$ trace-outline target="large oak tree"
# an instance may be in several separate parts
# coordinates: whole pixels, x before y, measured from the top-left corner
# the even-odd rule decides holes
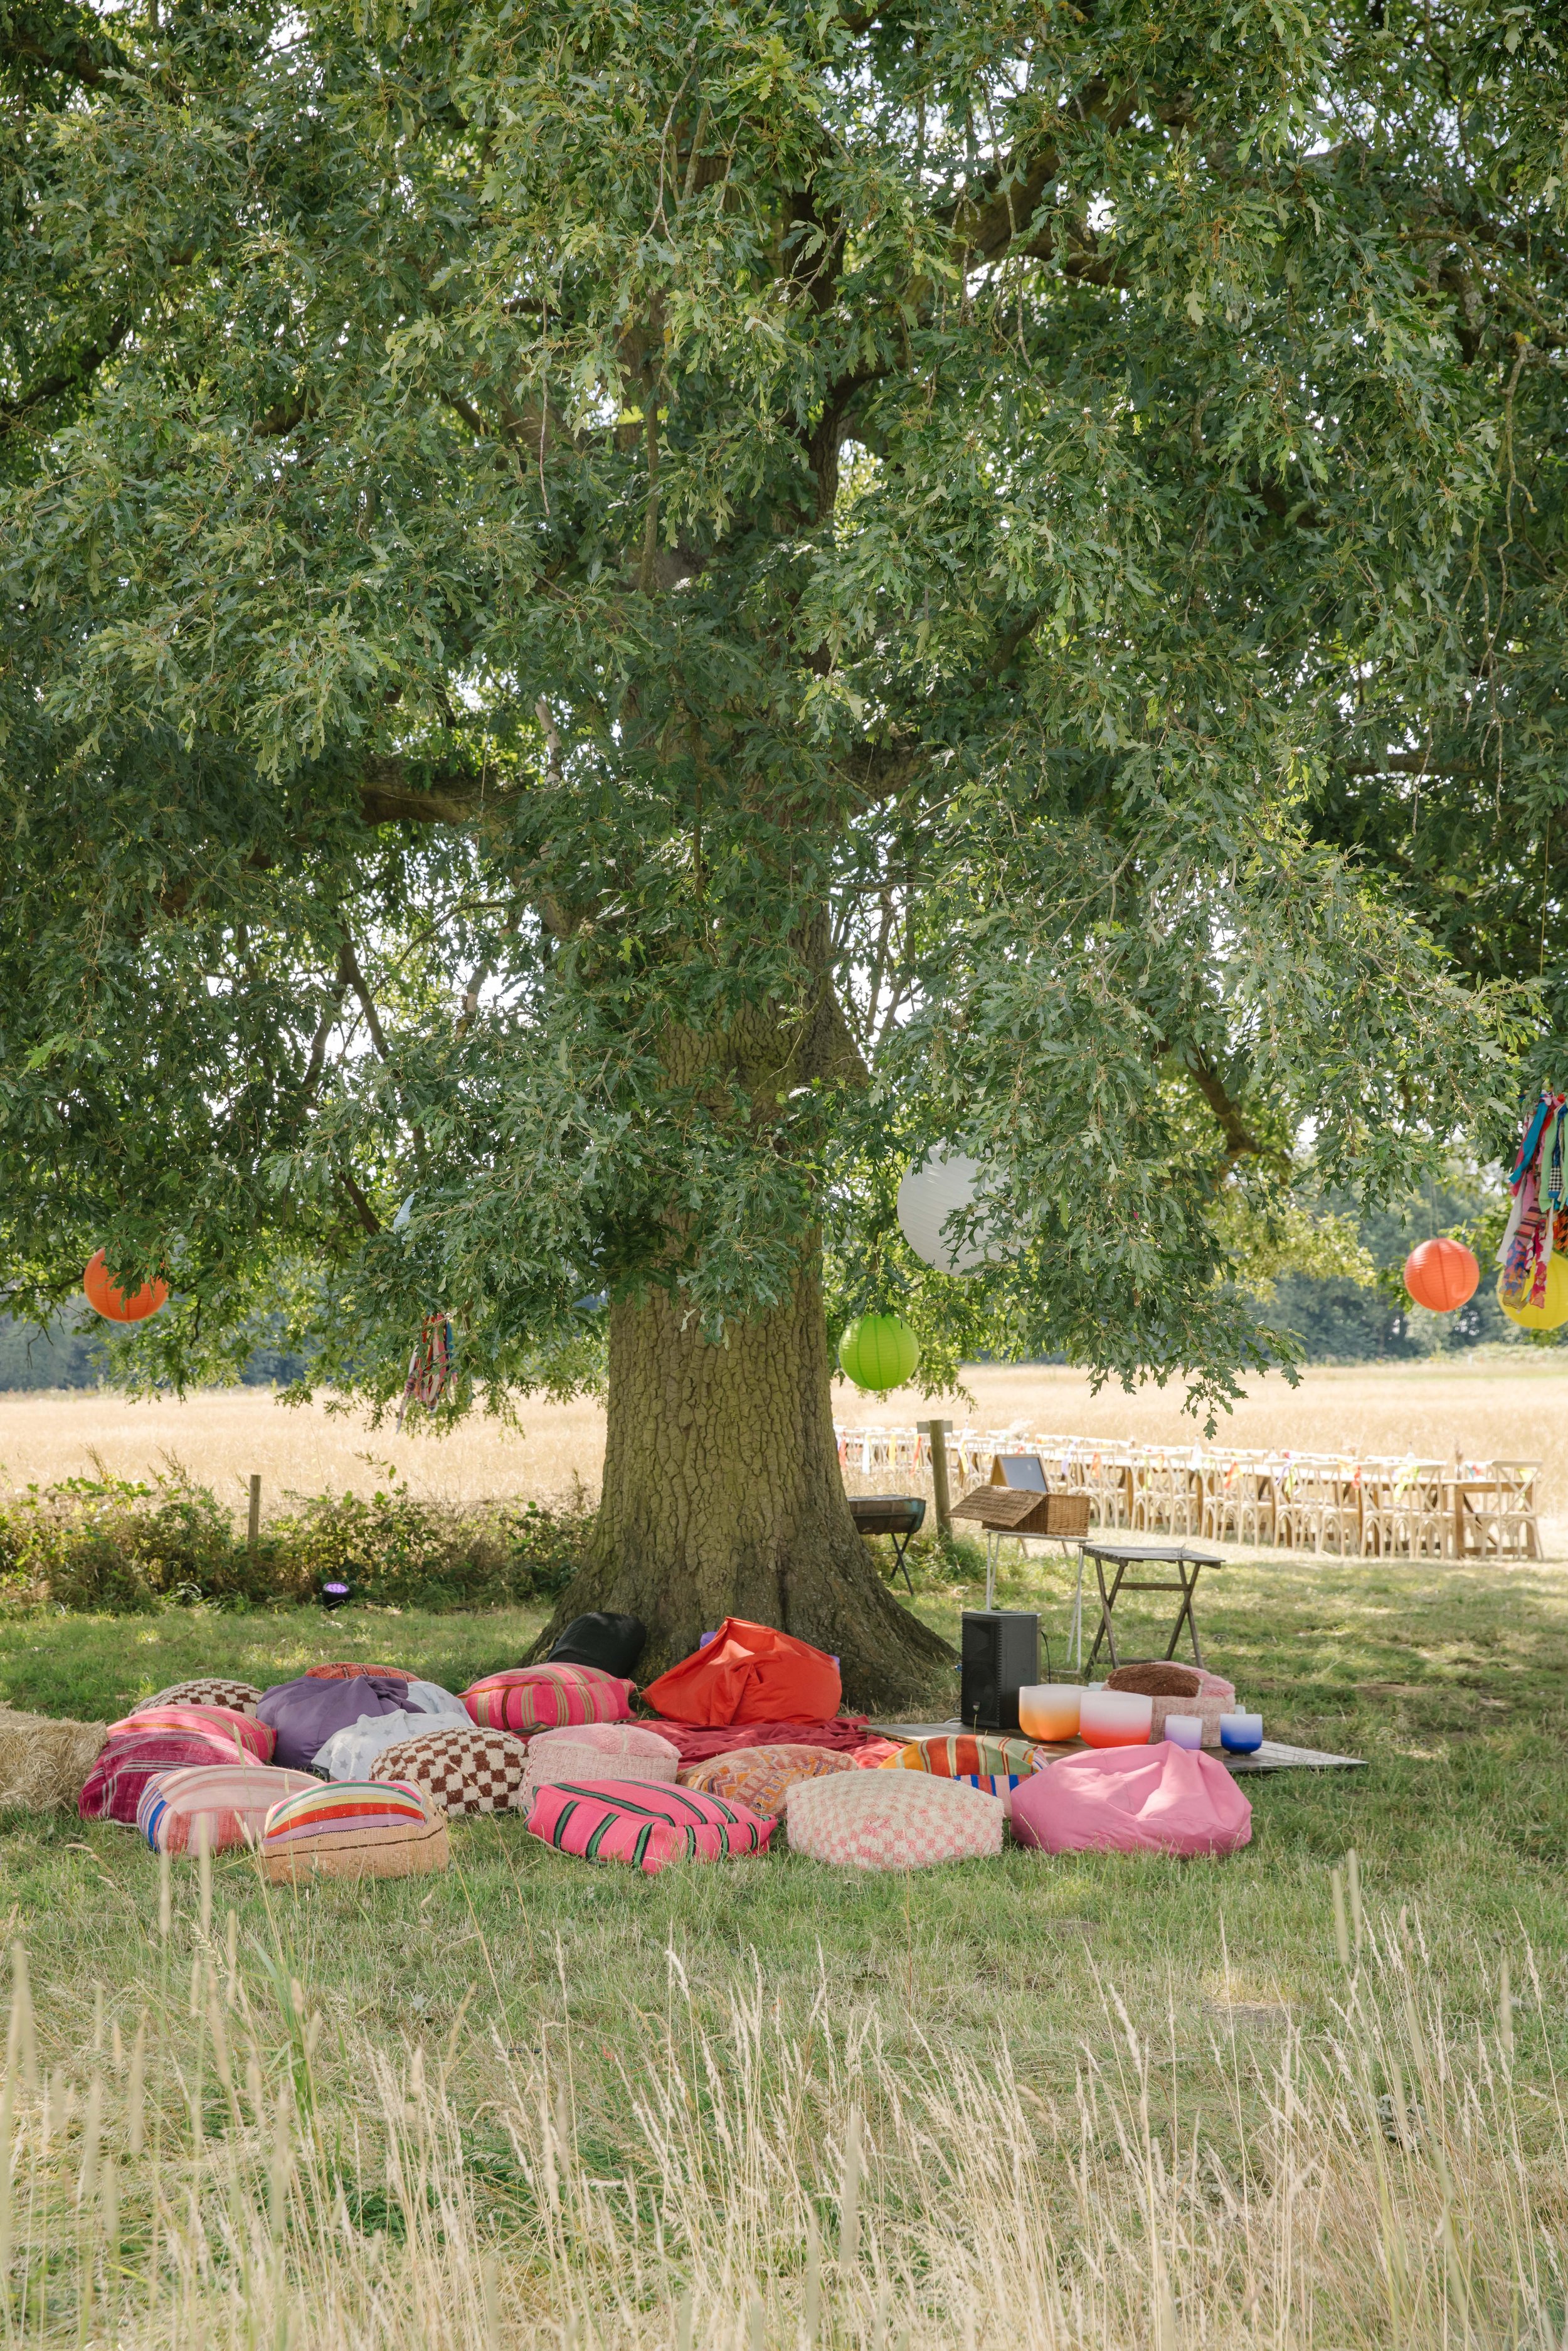
[[[636,1607],[663,1662],[729,1609],[786,1624],[841,1654],[852,1696],[912,1695],[944,1653],[881,1587],[847,1516],[831,1438],[830,1330],[854,1306],[899,1305],[944,1366],[961,1345],[1061,1350],[1099,1371],[1177,1373],[1212,1400],[1271,1346],[1235,1272],[1249,1248],[1288,1240],[1309,1137],[1312,1182],[1391,1183],[1433,1137],[1497,1116],[1496,980],[1429,938],[1387,814],[1444,752],[1453,789],[1496,760],[1483,680],[1513,660],[1554,747],[1555,528],[1521,486],[1561,423],[1563,69],[1544,17],[1474,0],[1061,5],[1055,0],[139,0],[113,13],[4,0],[0,480],[0,1219],[19,1306],[45,1311],[101,1241],[121,1270],[168,1269],[177,1299],[138,1343],[147,1375],[183,1378],[235,1357],[268,1306],[314,1343],[317,1375],[379,1399],[395,1394],[423,1312],[447,1308],[459,1333],[456,1397],[609,1379],[609,1450],[594,1556],[566,1604]],[[938,1141],[988,1162],[993,1268],[965,1284],[922,1269],[892,1221],[897,1174]],[[1484,585],[1531,546],[1529,656],[1477,630]]]

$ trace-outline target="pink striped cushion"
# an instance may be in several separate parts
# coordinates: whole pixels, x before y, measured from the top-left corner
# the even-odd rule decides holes
[[[248,1714],[218,1704],[182,1704],[178,1705],[145,1706],[110,1728],[110,1737],[156,1729],[211,1729],[221,1733],[261,1762],[269,1762],[277,1737],[272,1726]]]
[[[651,1875],[681,1859],[704,1861],[765,1851],[776,1823],[742,1806],[672,1784],[601,1780],[543,1784],[533,1797],[527,1822],[529,1832],[559,1851],[594,1861],[628,1863]]]
[[[674,1782],[677,1776],[680,1757],[674,1746],[653,1730],[629,1722],[587,1724],[538,1732],[528,1740],[523,1789],[518,1803],[525,1812],[535,1790],[545,1782],[612,1778],[622,1782]]]
[[[481,1679],[461,1694],[463,1702],[476,1724],[528,1735],[541,1729],[627,1719],[635,1684],[589,1667],[549,1664],[507,1670]]]
[[[161,1729],[141,1730],[111,1738],[102,1750],[78,1797],[78,1813],[83,1819],[105,1818],[134,1828],[142,1792],[149,1778],[182,1767],[217,1763],[238,1764],[241,1760],[228,1733],[207,1728],[190,1729]]]
[[[245,1761],[236,1757],[233,1762],[195,1766],[159,1772],[146,1781],[138,1806],[135,1823],[154,1851],[198,1852],[204,1835],[209,1853],[258,1842],[268,1811],[285,1797],[303,1792],[320,1785],[311,1775]]]

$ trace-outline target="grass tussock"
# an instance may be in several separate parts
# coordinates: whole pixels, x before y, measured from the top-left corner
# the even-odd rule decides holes
[[[42,2046],[25,1953],[16,1948],[0,2117],[0,2273],[7,2340],[370,2351],[546,2341],[650,2351],[847,2351],[1017,2346],[1023,2351],[1176,2351],[1176,2346],[1526,2345],[1558,2351],[1564,2312],[1563,2229],[1568,2124],[1544,2058],[1547,2003],[1530,1949],[1482,1969],[1480,2021],[1456,2027],[1418,1917],[1374,1917],[1337,1885],[1341,1962],[1329,2024],[1310,2033],[1289,2022],[1265,2051],[1217,2023],[1206,2049],[1171,2064],[1160,2029],[1139,2030],[1111,1980],[1097,1980],[1071,2089],[1039,2091],[1013,2062],[1002,2016],[985,2052],[930,2032],[892,2047],[873,2015],[846,2013],[826,1978],[787,2016],[757,1967],[737,1970],[724,2013],[695,1997],[672,1942],[661,1981],[638,1982],[639,2033],[622,2044],[612,2117],[580,2099],[567,1976],[559,2029],[528,2045],[481,1995],[435,2040],[330,2029],[292,1970],[286,1913],[243,1944],[235,1913],[214,1921],[211,1870],[167,1866],[131,2008],[107,2017],[100,1992],[76,2047]]]
[[[136,1613],[175,1604],[254,1605],[313,1600],[329,1581],[345,1582],[361,1603],[437,1611],[503,1607],[549,1598],[564,1585],[580,1561],[590,1522],[584,1497],[556,1509],[533,1501],[455,1503],[413,1493],[394,1477],[369,1492],[294,1498],[290,1508],[265,1521],[256,1546],[213,1491],[175,1466],[148,1482],[99,1473],[0,1498],[0,1607],[13,1611],[51,1607],[75,1612]]]

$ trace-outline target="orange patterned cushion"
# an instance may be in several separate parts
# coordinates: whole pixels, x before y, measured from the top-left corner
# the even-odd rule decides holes
[[[739,1750],[686,1766],[678,1775],[683,1785],[747,1807],[762,1815],[782,1815],[787,1791],[801,1780],[856,1771],[858,1760],[854,1755],[812,1746],[781,1743]]]

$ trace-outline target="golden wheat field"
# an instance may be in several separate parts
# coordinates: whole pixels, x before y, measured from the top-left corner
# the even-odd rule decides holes
[[[392,1468],[415,1490],[457,1501],[501,1494],[549,1499],[570,1494],[576,1482],[596,1496],[603,1451],[603,1410],[593,1402],[522,1404],[518,1430],[480,1416],[445,1437],[371,1429],[363,1415],[326,1403],[284,1407],[266,1390],[208,1391],[185,1401],[131,1402],[103,1392],[0,1395],[0,1484],[20,1487],[96,1471],[144,1479],[176,1465],[241,1508],[253,1472],[264,1478],[264,1507],[282,1506],[289,1495],[371,1489]],[[1568,1372],[1547,1357],[1521,1364],[1490,1361],[1310,1369],[1294,1390],[1277,1374],[1253,1381],[1244,1402],[1220,1422],[1218,1438],[1252,1447],[1541,1460],[1543,1513],[1568,1516]],[[1095,1396],[1082,1374],[1065,1368],[972,1366],[965,1377],[969,1395],[927,1400],[910,1388],[881,1399],[836,1384],[834,1413],[850,1426],[902,1425],[939,1413],[958,1426],[1191,1443],[1202,1426],[1183,1412],[1179,1387],[1104,1388]]]

